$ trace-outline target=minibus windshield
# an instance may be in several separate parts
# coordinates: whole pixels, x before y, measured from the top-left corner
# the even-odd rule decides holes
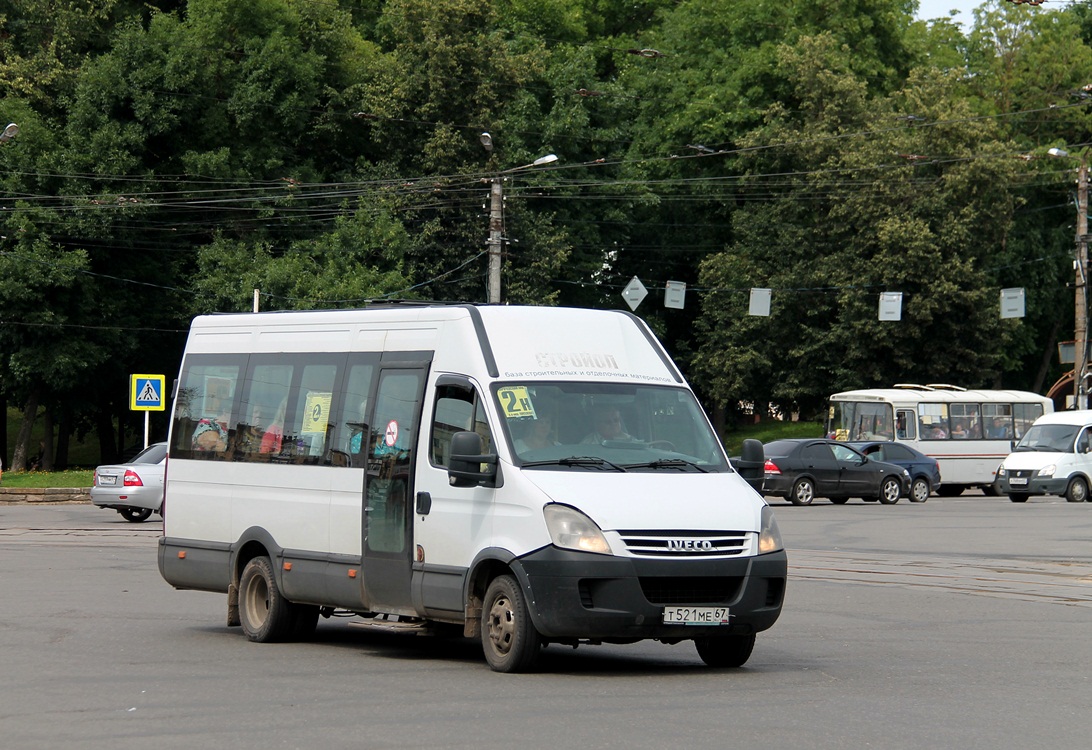
[[[1016,446],[1015,451],[1072,452],[1074,441],[1080,428],[1076,426],[1066,425],[1038,424],[1032,426]]]
[[[722,448],[692,393],[684,388],[596,382],[513,382],[494,385],[493,390],[507,440],[520,464],[526,467],[584,471],[708,472],[731,471]]]

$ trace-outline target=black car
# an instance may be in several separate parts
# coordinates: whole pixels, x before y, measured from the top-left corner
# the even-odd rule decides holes
[[[941,473],[937,460],[905,444],[888,441],[866,441],[848,443],[871,458],[900,466],[909,472],[911,480],[909,498],[911,502],[925,502],[931,494],[937,491],[941,483]]]
[[[876,499],[885,504],[893,504],[910,491],[910,476],[906,470],[896,465],[873,460],[846,443],[828,439],[817,438],[776,440],[764,445],[765,465],[763,494],[786,498],[796,505],[809,505],[815,497],[826,497],[836,504],[842,504],[852,497]]]

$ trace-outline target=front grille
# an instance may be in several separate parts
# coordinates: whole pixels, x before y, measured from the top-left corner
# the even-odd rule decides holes
[[[1036,470],[1010,470],[1008,473],[1010,478],[1031,478],[1035,474]]]
[[[658,605],[703,604],[720,604],[734,600],[744,579],[740,577],[640,577],[639,581],[644,595],[650,604]]]
[[[730,531],[640,530],[642,531],[622,531],[618,532],[628,551],[635,556],[681,558],[738,556],[748,550],[750,532]]]

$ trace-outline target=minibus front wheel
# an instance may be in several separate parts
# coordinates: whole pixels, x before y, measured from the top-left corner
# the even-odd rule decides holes
[[[740,667],[750,658],[756,639],[755,633],[745,635],[734,635],[714,637],[696,638],[694,642],[699,656],[708,666],[716,668],[735,668]]]
[[[481,637],[486,660],[493,671],[509,673],[526,671],[532,668],[539,655],[541,644],[541,638],[531,621],[524,594],[515,578],[510,575],[501,575],[493,580],[487,588],[482,608]]]

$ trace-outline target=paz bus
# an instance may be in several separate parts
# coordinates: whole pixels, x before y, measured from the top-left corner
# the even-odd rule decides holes
[[[825,434],[838,440],[887,440],[908,443],[939,462],[943,482],[937,494],[953,496],[975,486],[993,494],[997,468],[1010,452],[1013,440],[1018,440],[1039,416],[1053,411],[1053,401],[1033,392],[1014,390],[972,390],[946,384],[897,384],[891,388],[860,389],[831,394]]]

